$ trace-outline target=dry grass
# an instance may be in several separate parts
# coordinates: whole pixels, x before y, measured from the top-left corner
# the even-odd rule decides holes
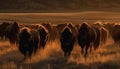
[[[0,69],[58,69],[56,68],[61,69],[76,69],[83,68],[87,69],[90,68],[95,69],[108,68],[113,69],[120,68],[120,61],[119,63],[120,59],[119,60],[120,56],[120,48],[114,45],[114,44],[110,39],[105,45],[101,46],[100,47],[96,52],[94,51],[86,58],[80,54],[80,47],[77,45],[75,45],[73,51],[72,50],[72,55],[69,57],[63,57],[63,52],[60,47],[60,44],[58,40],[55,41],[51,43],[47,43],[45,50],[42,50],[38,51],[38,53],[34,56],[33,56],[31,60],[27,60],[22,63],[18,62],[21,61],[23,57],[21,53],[18,51],[17,46],[13,46],[13,47],[8,44],[10,43],[6,41],[4,42],[0,42]]]

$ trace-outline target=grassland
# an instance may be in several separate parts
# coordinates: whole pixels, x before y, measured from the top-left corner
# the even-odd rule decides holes
[[[118,44],[115,44],[113,40],[111,39],[109,39],[105,45],[100,46],[100,48],[95,52],[94,50],[92,53],[91,52],[87,58],[86,58],[80,54],[81,49],[80,48],[78,44],[76,44],[75,43],[74,48],[70,57],[63,57],[63,52],[60,47],[60,43],[59,40],[56,40],[50,43],[47,43],[45,50],[41,50],[34,56],[33,56],[31,60],[27,60],[22,63],[20,62],[23,58],[23,56],[18,50],[18,46],[11,46],[8,41],[6,41],[0,40],[0,69],[120,69],[120,48]],[[99,22],[106,23],[104,22],[118,23],[120,22],[120,18],[119,13],[107,12],[83,12],[79,13],[26,13],[28,14],[22,13],[4,13],[0,13],[0,21],[1,23],[5,21],[6,22],[11,22],[15,21],[19,23],[20,24],[38,24],[42,23],[49,22],[56,24],[61,23],[66,23],[70,22],[78,24],[79,23],[81,23],[85,21],[90,23]]]
[[[101,46],[100,47],[96,52],[94,51],[91,53],[88,54],[90,55],[86,58],[80,54],[80,50],[81,50],[79,46],[76,44],[74,47],[73,52],[72,50],[72,55],[69,57],[63,57],[63,52],[60,47],[60,44],[58,40],[56,40],[51,43],[47,43],[45,50],[41,50],[34,56],[33,56],[31,60],[27,60],[21,63],[20,61],[23,59],[23,55],[18,51],[17,46],[13,46],[9,45],[9,43],[8,41],[4,41],[0,42],[0,69],[57,69],[55,68],[60,69],[81,69],[79,68],[86,69],[107,69],[105,68],[110,69],[119,69],[120,67],[120,62],[118,61],[120,61],[119,57],[120,59],[120,49],[118,45],[114,44],[115,43],[111,40],[108,41],[105,45]]]

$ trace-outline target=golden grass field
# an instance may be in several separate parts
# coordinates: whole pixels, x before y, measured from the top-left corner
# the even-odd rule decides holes
[[[6,21],[11,22],[15,21],[21,24],[38,24],[48,22],[54,23],[56,24],[61,23],[65,23],[72,22],[73,24],[77,24],[82,22],[85,21],[91,23],[98,21],[105,22],[112,22],[116,23],[120,22],[120,15],[119,17],[120,13],[118,12],[107,12],[91,11],[85,11],[87,12],[83,12],[79,13],[81,12],[67,13],[0,13],[0,23]]]
[[[109,39],[108,39],[106,44],[102,45],[100,45],[100,48],[96,51],[91,52],[93,53],[89,53],[88,57],[86,58],[80,54],[81,49],[77,43],[75,43],[74,48],[70,57],[65,57],[63,56],[63,52],[60,47],[60,43],[59,40],[56,39],[56,40],[50,43],[48,42],[45,49],[43,50],[38,51],[38,52],[35,56],[34,55],[30,61],[29,59],[23,62],[19,62],[23,59],[23,55],[18,51],[18,46],[11,46],[8,41],[6,41],[0,40],[0,69],[120,69],[120,47],[118,44],[114,43],[114,42],[111,38]],[[63,13],[58,15],[53,13],[51,14],[16,14],[0,14],[0,22],[8,21],[11,22],[15,21],[22,24],[30,24],[46,22],[60,23],[63,22],[70,22],[75,23],[76,20],[76,23],[79,23],[83,21],[90,21],[90,23],[96,21],[111,22],[115,22],[119,23],[119,18],[120,16],[117,15],[120,13],[114,13],[114,14],[110,12],[111,13],[104,13],[106,14],[101,13],[101,15],[99,14],[95,13],[96,14],[92,16],[89,16],[93,14],[94,14],[93,12],[90,13],[86,12],[84,13],[75,13],[74,15],[72,14],[63,14]],[[95,15],[100,15],[98,17]],[[110,14],[112,15],[109,15]],[[112,16],[113,15],[115,16]]]
[[[51,43],[47,43],[45,50],[40,50],[35,56],[34,55],[30,61],[29,59],[23,62],[20,62],[23,58],[22,54],[18,51],[17,46],[13,46],[9,45],[9,43],[8,41],[0,42],[0,69],[81,69],[79,68],[86,69],[107,69],[105,68],[110,69],[119,69],[120,67],[120,47],[118,45],[114,44],[115,43],[111,40],[108,40],[108,41],[105,45],[101,46],[100,47],[96,52],[94,51],[91,53],[88,54],[90,55],[86,58],[80,54],[80,50],[81,50],[79,46],[76,43],[74,47],[74,48],[70,57],[65,57],[63,56],[63,52],[60,47],[60,44],[58,40],[55,40],[55,41]]]

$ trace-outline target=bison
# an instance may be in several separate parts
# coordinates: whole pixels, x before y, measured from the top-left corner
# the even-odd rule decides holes
[[[48,31],[45,27],[41,25],[38,30],[39,31],[40,41],[40,45],[39,49],[40,47],[44,49],[47,41],[48,41],[49,35]]]
[[[100,22],[96,22],[92,24],[94,25],[93,26],[99,29],[104,25]]]
[[[108,38],[108,34],[109,34],[107,29],[103,27],[100,28],[101,38],[101,44],[105,44]]]
[[[100,44],[100,40],[101,36],[100,31],[97,27],[92,27],[95,31],[96,34],[95,39],[93,43],[94,50],[98,49]]]
[[[10,25],[10,23],[4,22],[1,24],[0,25],[0,35],[1,39],[4,39],[5,35],[5,31],[6,27]]]
[[[120,39],[120,35],[119,37],[120,33],[120,25],[119,24],[111,23],[106,23],[108,24],[104,24],[104,27],[108,30],[109,34],[109,38],[111,36],[113,39],[115,43],[119,43]]]
[[[48,23],[42,23],[43,26],[47,29],[50,36],[49,38],[49,42],[50,42],[54,41],[56,36],[52,36],[56,33],[55,32],[51,23],[50,22]]]
[[[14,22],[14,23],[7,26],[5,30],[5,37],[9,39],[10,44],[12,44],[12,45],[16,43],[18,43],[18,36],[20,28],[19,27],[18,23]]]
[[[113,26],[113,31],[112,29],[111,35],[113,39],[116,43],[119,43],[120,41],[120,25],[117,24]]]
[[[98,30],[95,28],[94,28],[86,23],[83,23],[79,29],[78,30],[78,36],[77,37],[78,43],[80,46],[82,50],[81,52],[83,55],[84,51],[84,47],[85,49],[85,55],[89,54],[88,53],[88,49],[92,47],[93,44],[94,48],[95,48],[99,45],[99,41],[98,43],[100,37],[98,36],[97,35],[97,31],[99,35],[100,34]],[[98,37],[99,37],[99,38],[98,39]],[[96,42],[97,42],[97,43],[96,44]]]
[[[117,31],[116,30],[114,26],[115,26],[115,23],[105,23],[104,25],[103,23],[103,27],[107,29],[109,33],[109,37],[113,36],[113,32]]]
[[[33,52],[35,54],[36,53],[39,46],[40,39],[39,34],[39,32],[37,30],[31,29],[27,27],[23,27],[20,31],[19,36],[19,51],[24,55],[24,59],[27,59],[25,58],[30,57],[31,58]]]
[[[71,29],[67,26],[63,29],[63,30],[60,37],[61,47],[64,52],[64,56],[70,56],[71,52],[73,49],[74,44],[75,40],[75,37],[72,33]]]

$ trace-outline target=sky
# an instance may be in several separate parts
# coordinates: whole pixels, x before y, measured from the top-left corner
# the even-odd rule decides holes
[[[89,11],[113,11],[117,12],[120,11],[120,0],[1,0],[0,3],[0,12],[4,13],[5,12],[74,12]]]

